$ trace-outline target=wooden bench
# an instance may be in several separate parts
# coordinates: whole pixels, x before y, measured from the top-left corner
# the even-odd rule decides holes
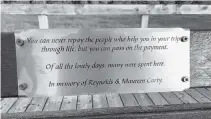
[[[139,93],[131,94],[133,93],[125,94],[107,94],[85,95],[72,96],[54,97],[44,97],[26,98],[22,97],[16,98],[1,98],[1,107],[2,117],[6,119],[14,118],[19,119],[28,118],[63,118],[61,119],[73,117],[74,118],[84,117],[85,118],[154,118],[158,119],[169,118],[178,118],[176,119],[188,118],[195,119],[204,118],[208,119],[211,118],[211,88],[195,88],[180,92],[151,93]]]
[[[117,27],[122,28],[131,27],[135,28],[140,27],[144,28],[149,27],[176,27],[191,28],[191,58],[191,89],[180,92],[151,93],[143,94],[139,93],[121,94],[107,94],[85,95],[72,96],[54,97],[37,97],[33,98],[17,97],[17,84],[16,71],[15,48],[14,41],[12,41],[11,37],[1,38],[2,64],[1,68],[2,76],[2,88],[1,109],[2,117],[6,119],[11,118],[50,118],[86,118],[156,118],[160,119],[167,118],[177,118],[175,119],[186,118],[196,119],[203,118],[211,118],[211,62],[210,57],[211,45],[211,5],[158,5],[145,5],[91,5],[49,4],[44,5],[40,4],[2,4],[2,32],[13,32],[18,29],[27,29],[34,28],[38,29],[59,28],[72,28],[95,27],[108,27],[106,28]]]

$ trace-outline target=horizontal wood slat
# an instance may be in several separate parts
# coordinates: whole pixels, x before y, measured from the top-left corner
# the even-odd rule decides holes
[[[106,94],[108,102],[109,107],[124,107],[123,104],[123,103],[119,95],[120,94]]]
[[[26,111],[27,112],[31,112],[42,111],[43,110],[45,105],[48,98],[46,97],[37,97],[33,98],[33,99],[31,103],[30,103]]]
[[[171,104],[183,104],[183,103],[176,95],[171,92],[164,92],[160,94]]]
[[[78,14],[83,15],[91,15],[96,14],[107,15],[116,14],[114,15],[123,14],[211,14],[211,5],[100,5],[78,5],[58,4],[30,4],[2,4],[2,14],[38,14],[59,15],[74,15]]]
[[[93,108],[107,108],[108,106],[108,104],[107,99],[105,94],[97,94],[93,95]]]
[[[193,103],[198,103],[198,102],[185,92],[184,91],[180,91],[178,92],[174,92],[175,95],[181,100],[185,103],[187,104],[188,102],[188,104]]]
[[[19,98],[5,98],[1,101],[1,105],[0,112],[3,113],[7,113],[11,107],[12,107],[17,100]]]
[[[129,93],[125,94],[120,94],[120,96],[122,100],[124,106],[127,107],[134,106],[138,106],[138,103],[135,98],[133,94],[132,93]]]
[[[206,97],[210,99],[211,101],[211,91],[209,91],[204,88],[195,88],[195,89]]]
[[[187,93],[199,102],[202,103],[206,103],[211,102],[211,100],[210,100],[206,97],[201,94],[194,89],[190,89],[186,91]]]
[[[155,105],[168,105],[169,104],[163,97],[160,93],[147,93],[148,95]]]
[[[13,0],[9,2],[5,0],[0,3],[5,4],[36,4],[211,4],[209,1],[209,0],[179,0],[180,1],[176,0],[139,0],[141,1],[133,0],[96,0],[84,0],[80,1],[74,0],[35,0],[31,1],[21,0]]]
[[[154,104],[147,94],[145,93],[134,93],[134,97],[135,97],[137,101],[140,106],[145,106],[143,107],[147,106],[151,106],[154,105]]]
[[[78,97],[77,108],[78,110],[83,109],[92,109],[93,102],[92,99],[92,95],[79,95]]]
[[[60,110],[61,105],[63,98],[62,96],[58,97],[49,97],[47,101],[43,110],[46,111],[56,111]]]
[[[64,98],[61,106],[61,110],[76,110],[77,102],[77,96],[64,96]]]
[[[25,112],[28,107],[30,104],[32,100],[32,98],[18,98],[17,100],[11,108],[8,113],[12,113]]]

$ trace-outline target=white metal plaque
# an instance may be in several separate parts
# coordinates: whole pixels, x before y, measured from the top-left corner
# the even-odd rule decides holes
[[[23,31],[15,34],[16,38],[17,71],[18,75],[19,95],[34,96],[55,96],[74,95],[98,93],[135,93],[181,91],[190,87],[190,30],[179,28],[112,28],[106,29],[51,29],[47,30],[35,29]]]

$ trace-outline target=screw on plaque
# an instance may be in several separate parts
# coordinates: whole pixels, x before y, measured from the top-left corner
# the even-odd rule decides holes
[[[24,45],[24,41],[22,39],[18,38],[16,41],[16,44],[20,46],[23,46]]]
[[[189,80],[188,77],[185,76],[181,78],[182,82],[187,82]]]
[[[28,88],[28,85],[25,83],[23,83],[19,85],[19,88],[22,90],[24,90]]]
[[[184,37],[181,37],[181,42],[185,42],[189,40],[188,39],[186,36],[182,36]]]

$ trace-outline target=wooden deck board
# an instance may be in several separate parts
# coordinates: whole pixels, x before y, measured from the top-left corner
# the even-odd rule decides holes
[[[206,97],[211,100],[211,91],[206,90],[208,89],[202,88],[195,88],[195,89]]]
[[[160,93],[147,93],[148,95],[155,105],[168,105],[169,103],[164,99]]]
[[[17,100],[11,108],[8,113],[14,113],[21,112],[25,112],[27,108],[30,104],[33,98],[27,98],[23,97],[25,98],[18,98]]]
[[[128,93],[126,94],[120,94],[120,96],[122,100],[123,104],[125,107],[134,106],[138,106],[138,104],[133,94],[132,93]]]
[[[61,106],[61,110],[76,110],[77,100],[77,96],[64,96],[64,98]]]
[[[210,91],[211,91],[211,88],[206,88]]]
[[[0,112],[3,113],[7,113],[8,111],[11,107],[17,100],[19,98],[5,98],[1,101],[1,105]]]
[[[150,98],[149,98],[147,94],[143,93],[134,93],[134,96],[138,102],[139,105],[142,106],[150,106],[154,105],[154,104]]]
[[[78,98],[77,106],[77,110],[84,109],[92,109],[92,95],[79,95]]]
[[[59,96],[61,97],[49,97],[47,101],[43,110],[44,111],[58,111],[60,109],[63,98],[64,97]]]
[[[176,95],[171,92],[164,92],[160,94],[171,104],[183,104],[183,103]]]
[[[200,93],[198,92],[194,89],[188,89],[190,90],[186,90],[186,92],[200,103],[204,103],[211,102],[208,98],[204,96]]]
[[[123,107],[123,104],[120,98],[119,94],[106,94],[106,95],[108,102],[109,107]]]
[[[173,92],[177,97],[185,103],[199,103],[189,95],[183,91],[179,91],[177,92]]]
[[[26,111],[27,112],[31,112],[42,111],[46,103],[47,99],[47,97],[36,97],[34,98],[33,98],[32,102],[31,102]]]
[[[105,94],[97,94],[93,95],[93,108],[107,108],[108,106],[108,104],[107,99]]]

